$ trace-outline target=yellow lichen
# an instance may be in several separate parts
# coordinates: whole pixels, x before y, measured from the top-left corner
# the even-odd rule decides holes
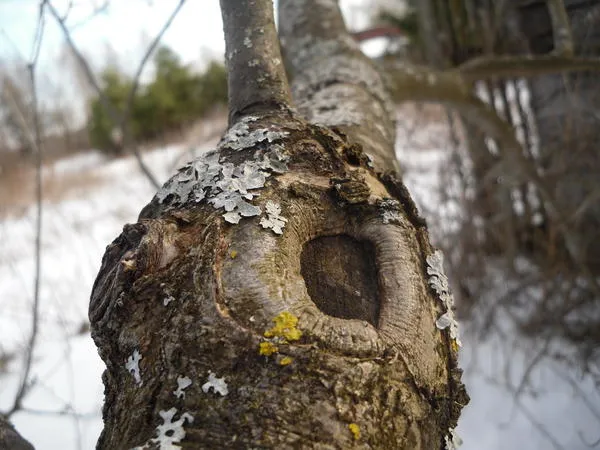
[[[360,439],[361,434],[359,425],[355,423],[350,423],[348,426],[348,427],[354,438],[356,440]]]
[[[281,366],[285,366],[291,364],[293,361],[294,360],[290,357],[283,357],[279,362],[279,363]]]
[[[278,347],[275,345],[276,343],[285,344],[291,341],[299,340],[303,333],[297,328],[298,318],[289,312],[285,311],[273,318],[274,326],[270,329],[264,332],[264,337],[268,339],[272,339],[272,341],[264,341],[259,344],[259,353],[262,355],[269,356],[279,351]],[[293,361],[292,358],[287,357],[283,357],[279,362],[280,365],[288,365]]]
[[[454,352],[458,352],[459,351],[459,347],[458,343],[456,339],[452,339],[451,342],[451,347]]]
[[[278,352],[278,347],[272,343],[267,341],[268,342],[261,342],[259,345],[259,354],[262,355],[269,356],[273,354]]]
[[[238,252],[236,250],[232,250],[230,253],[230,255],[231,259],[235,259],[237,256]]]
[[[303,333],[297,328],[298,318],[288,311],[284,311],[276,316],[273,320],[275,326],[265,332],[264,335],[267,338],[271,338],[276,337],[285,339],[285,341],[295,341],[300,339]]]

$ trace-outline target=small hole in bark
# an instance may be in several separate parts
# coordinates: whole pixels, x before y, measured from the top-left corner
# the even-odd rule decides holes
[[[338,235],[317,238],[305,244],[301,256],[301,273],[304,279],[309,295],[319,309],[324,313],[334,317],[345,319],[358,319],[367,321],[376,327],[378,322],[380,305],[379,304],[375,248],[370,242],[357,240],[347,235]]]

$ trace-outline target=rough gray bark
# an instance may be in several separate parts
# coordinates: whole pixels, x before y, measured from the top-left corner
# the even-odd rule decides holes
[[[99,449],[154,448],[169,444],[189,448],[306,448],[441,449],[451,440],[461,408],[468,401],[457,365],[458,339],[440,259],[430,246],[427,230],[402,182],[394,175],[393,125],[389,100],[380,76],[347,35],[336,0],[293,0],[280,2],[280,29],[294,83],[297,112],[292,109],[276,43],[270,0],[242,1],[222,0],[230,77],[230,127],[217,148],[182,168],[141,212],[138,223],[125,226],[122,234],[108,247],[89,302],[92,335],[107,366],[105,381],[104,429],[98,443]]]
[[[11,423],[0,414],[0,450],[34,450],[34,447],[17,432]]]

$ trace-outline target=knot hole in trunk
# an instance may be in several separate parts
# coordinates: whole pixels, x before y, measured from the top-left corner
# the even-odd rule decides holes
[[[343,319],[357,319],[366,321],[377,328],[380,306],[378,288],[375,246],[367,241],[358,240],[348,235],[340,235],[319,237],[307,242],[304,246],[301,256],[301,273],[304,279],[308,293],[315,304],[324,314]]]

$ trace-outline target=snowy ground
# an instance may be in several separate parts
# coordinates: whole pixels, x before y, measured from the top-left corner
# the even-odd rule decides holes
[[[47,204],[44,209],[41,296],[41,334],[33,368],[36,384],[24,402],[25,410],[13,416],[16,428],[39,449],[93,449],[102,425],[100,415],[103,387],[101,381],[102,363],[88,334],[79,332],[86,322],[88,297],[106,245],[118,235],[125,223],[135,222],[138,212],[151,198],[154,192],[137,167],[133,158],[105,162],[97,155],[92,154],[57,163],[53,172],[87,171],[103,179],[101,186],[70,193],[62,202]],[[466,373],[465,378],[472,402],[464,411],[458,430],[464,441],[464,450],[499,449],[586,449],[600,437],[600,398],[589,380],[580,380],[575,373],[545,360],[528,370],[536,352],[536,344],[499,336],[471,336],[467,328],[461,357]],[[0,222],[0,350],[13,351],[23,347],[29,333],[34,271],[33,254],[35,209],[33,205],[24,215]],[[411,123],[413,111],[400,116],[402,125],[399,131],[398,155],[406,171],[405,180],[425,215],[430,217],[440,210],[440,196],[436,194],[440,181],[439,173],[447,164],[447,131],[442,124]],[[175,162],[185,160],[189,151],[180,145],[145,153],[144,160],[162,181],[174,171]],[[9,365],[8,373],[0,376],[0,412],[10,408],[19,379],[19,358]],[[525,371],[530,372],[530,383],[521,386],[520,381]]]

